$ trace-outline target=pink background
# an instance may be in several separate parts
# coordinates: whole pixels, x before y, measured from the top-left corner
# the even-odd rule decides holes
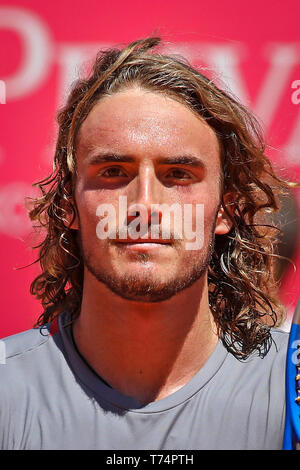
[[[50,173],[56,132],[55,117],[57,109],[63,102],[68,87],[84,63],[88,63],[99,48],[127,42],[157,33],[170,42],[168,51],[183,54],[195,65],[204,65],[208,70],[208,74],[218,75],[244,103],[249,105],[263,123],[267,140],[270,145],[269,154],[275,164],[294,180],[300,177],[300,104],[292,104],[292,83],[300,78],[300,0],[241,2],[237,0],[222,2],[180,1],[174,0],[143,2],[135,0],[129,1],[88,0],[84,1],[64,0],[48,2],[38,0],[0,2],[0,78],[6,84],[6,104],[0,104],[0,254],[1,264],[1,305],[0,338],[31,327],[41,312],[41,306],[29,294],[30,283],[38,270],[37,266],[16,270],[17,268],[33,262],[36,256],[30,248],[34,242],[24,206],[24,197],[33,194],[31,184]],[[300,274],[288,268],[281,290],[281,297],[291,315],[300,291],[299,286]],[[294,262],[300,271],[300,242],[296,235]],[[296,202],[300,208],[300,189],[294,192]]]

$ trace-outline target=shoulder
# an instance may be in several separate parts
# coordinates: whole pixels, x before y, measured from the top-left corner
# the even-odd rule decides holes
[[[55,321],[48,324],[5,337],[0,340],[0,384],[1,390],[9,388],[9,384],[15,383],[16,381],[22,383],[22,379],[28,379],[28,375],[36,374],[39,369],[46,367],[51,357],[56,354],[56,347],[53,338],[58,332],[55,328]]]
[[[8,423],[11,421],[13,416],[17,419],[18,414],[23,413],[26,409],[38,406],[39,400],[39,395],[46,394],[51,384],[50,377],[57,373],[63,376],[61,370],[64,364],[62,360],[60,335],[59,331],[51,334],[51,323],[37,328],[34,328],[0,339],[0,394],[1,398],[0,411],[0,421]]]
[[[34,328],[0,339],[0,394],[1,398],[0,407],[0,448],[12,448],[21,445],[23,439],[27,439],[31,423],[40,416],[41,406],[41,397],[44,397],[45,403],[51,403],[51,395],[53,391],[54,375],[54,369],[64,376],[60,369],[62,361],[61,362],[60,336],[59,331],[52,332],[51,323],[37,328]],[[27,434],[24,434],[24,429],[28,427]]]
[[[270,330],[273,341],[275,346],[278,346],[279,349],[287,347],[288,342],[289,338],[289,332],[278,327],[279,328],[271,328]]]
[[[289,333],[279,328],[270,328],[270,339],[269,348],[264,355],[259,355],[255,353],[248,358],[251,360],[259,359],[258,360],[264,359],[262,362],[266,362],[273,363],[281,358],[285,358],[287,352],[289,337]]]
[[[286,364],[287,353],[289,340],[289,333],[278,328],[272,328],[271,333],[272,343],[270,349],[264,359],[262,363],[269,367],[270,373],[270,377],[276,381],[280,381],[284,385],[284,380]]]
[[[34,350],[38,350],[41,346],[49,340],[50,334],[50,330],[49,325],[45,325],[45,326],[37,328],[33,328],[1,339],[1,363],[3,364],[12,359],[23,355],[30,351]]]
[[[284,384],[284,379],[287,353],[289,337],[289,333],[278,328],[270,328],[270,342],[267,352],[263,351],[259,355],[258,351],[253,352],[251,355],[244,359],[238,359],[232,354],[228,354],[226,364],[228,374],[230,370],[231,377],[236,376],[237,379],[244,377],[248,384],[249,382],[249,375],[251,378],[251,382],[258,384],[259,383],[264,383],[270,386],[274,381],[280,384],[281,389]]]
[[[274,364],[278,364],[282,365],[286,359],[289,337],[289,333],[279,328],[270,328],[270,346],[268,350],[264,356],[258,356],[258,354],[253,354],[255,355],[249,357],[250,361],[253,359],[254,362],[262,363],[262,367],[266,367],[268,363],[271,368]]]
[[[271,332],[273,342],[270,353],[271,358],[274,365],[273,367],[285,373],[287,354],[289,343],[289,332],[278,329],[272,329]]]
[[[223,369],[223,376],[230,377],[231,386],[238,383],[239,389],[243,392],[243,396],[260,397],[261,403],[265,404],[267,400],[272,401],[275,407],[280,406],[281,410],[284,405],[285,389],[285,374],[287,353],[289,338],[288,332],[275,328],[270,329],[271,339],[270,346],[266,353],[264,350],[260,355],[257,350],[245,359],[238,359],[232,354],[228,354]]]
[[[271,331],[272,344],[268,353],[266,357],[269,357],[270,362],[285,362],[286,358],[289,340],[289,332],[285,331],[278,328],[272,328]]]

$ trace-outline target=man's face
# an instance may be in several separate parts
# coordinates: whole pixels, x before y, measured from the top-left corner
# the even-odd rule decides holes
[[[82,125],[78,136],[76,156],[77,162],[77,176],[75,194],[78,216],[72,227],[78,229],[86,275],[92,275],[121,297],[138,301],[151,302],[162,301],[193,284],[206,273],[213,247],[214,233],[225,233],[229,230],[218,214],[220,198],[220,162],[218,141],[212,129],[186,106],[166,96],[136,88],[131,88],[103,98],[96,104]],[[187,236],[182,229],[180,238],[176,238],[177,226],[172,218],[169,238],[163,238],[160,231],[160,240],[153,240],[149,227],[148,235],[135,241],[129,235],[121,241],[119,229],[134,221],[134,215],[124,220],[120,207],[120,196],[126,197],[127,207],[139,203],[147,210],[149,224],[153,204],[164,204],[168,207],[175,203],[180,205],[183,218],[185,205],[193,206],[192,228],[196,229],[196,203],[204,206],[203,246],[195,250],[187,249]],[[102,204],[109,204],[116,216],[116,237],[100,238],[96,231],[100,220],[98,209]],[[140,212],[144,218],[139,228],[144,227],[145,212]],[[159,217],[152,221],[159,225]]]

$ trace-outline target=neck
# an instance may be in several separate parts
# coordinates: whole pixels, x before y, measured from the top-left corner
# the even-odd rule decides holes
[[[88,274],[85,278],[81,311],[73,326],[74,339],[79,350],[93,369],[110,385],[124,394],[137,399],[142,403],[147,403],[164,398],[182,387],[199,371],[212,352],[217,342],[217,336],[214,330],[214,325],[208,302],[207,278],[204,276],[190,287],[165,301],[154,303],[145,303],[126,300],[114,294],[104,285]]]

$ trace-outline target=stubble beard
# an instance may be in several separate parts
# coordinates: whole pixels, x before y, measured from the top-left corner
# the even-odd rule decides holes
[[[139,258],[141,265],[141,274],[130,274],[126,273],[122,274],[117,273],[111,274],[94,261],[97,258],[86,250],[81,235],[79,238],[83,261],[86,268],[99,282],[104,284],[114,293],[124,299],[141,302],[147,302],[151,303],[164,301],[172,297],[183,290],[191,286],[205,274],[210,264],[214,248],[215,234],[214,236],[215,223],[210,236],[209,242],[202,251],[197,252],[197,256],[190,250],[190,254],[184,262],[181,270],[177,275],[163,281],[155,278],[151,272],[142,272],[143,264],[149,262],[149,257],[147,253],[140,253]]]

